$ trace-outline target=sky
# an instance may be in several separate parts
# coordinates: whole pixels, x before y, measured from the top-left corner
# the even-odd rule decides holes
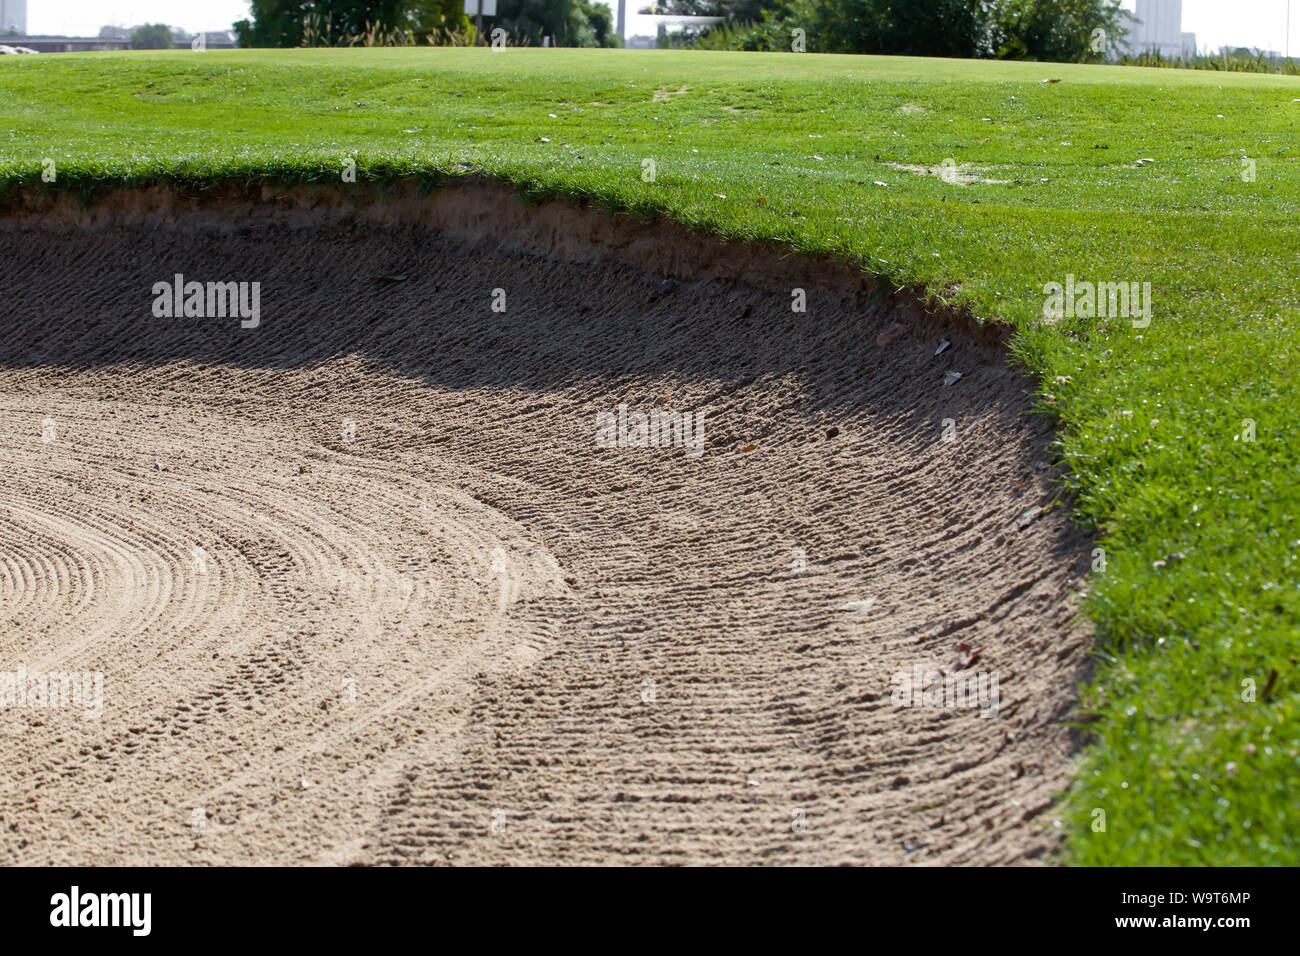
[[[162,22],[191,31],[227,29],[234,21],[248,16],[248,0],[28,0],[28,28],[33,34],[96,35],[100,27],[107,24],[130,26],[145,22]],[[1184,0],[1183,30],[1197,32],[1199,47],[1216,50],[1222,45],[1258,47],[1286,52],[1287,0]],[[654,34],[653,21],[631,15],[633,9],[645,7],[651,0],[629,0],[629,33]],[[1290,53],[1300,57],[1300,0],[1294,0],[1291,21]],[[1136,0],[1124,0],[1124,5],[1132,9]]]

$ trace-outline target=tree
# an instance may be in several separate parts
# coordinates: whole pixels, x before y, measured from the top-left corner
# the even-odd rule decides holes
[[[342,45],[408,43],[446,43],[471,31],[462,0],[251,0],[252,18],[234,24],[242,47],[295,47],[303,45],[338,46]],[[516,41],[541,46],[543,36],[553,37],[553,42],[562,46],[618,46],[609,7],[591,0],[499,0],[494,26],[502,26]]]
[[[456,39],[463,43],[468,42],[472,35],[471,18],[464,13],[464,0],[426,0],[426,2],[415,4],[417,8],[414,14],[415,32],[418,42],[436,45],[448,45]]]
[[[288,0],[251,0],[250,11],[252,19],[237,21],[234,25],[240,47],[296,47],[302,43],[306,26],[307,17],[313,13],[315,4],[295,3]]]
[[[762,24],[759,33],[772,35],[798,27],[807,30],[809,49],[821,52],[865,53],[928,56],[968,57],[988,55],[993,51],[994,25],[991,0],[667,0],[667,7],[673,14],[727,17],[730,26],[746,23]],[[758,34],[743,30],[744,48],[766,49],[768,40],[754,40]]]
[[[131,48],[144,50],[171,49],[175,46],[170,27],[164,24],[145,24],[132,31],[129,38]]]
[[[708,31],[697,42],[698,46],[719,49],[777,50],[789,48],[789,35],[795,27],[806,29],[809,51],[960,57],[994,57],[1084,62],[1100,60],[1125,32],[1125,16],[1117,0],[667,0],[673,14],[723,16],[728,23]],[[682,38],[687,44],[694,40],[689,30]]]
[[[789,52],[792,48],[795,28],[800,27],[805,30],[806,51],[820,52],[816,36],[807,36],[808,31],[817,21],[818,14],[813,0],[789,0],[788,5],[783,3],[782,8],[762,10],[759,20],[748,22],[733,20],[707,28],[697,36],[693,30],[684,31],[679,39],[701,49],[730,50],[757,52]]]
[[[1124,24],[1126,17],[1117,0],[1002,0],[998,7],[999,44],[998,55],[1003,58],[1040,60],[1062,62],[1099,62],[1127,30]]]
[[[622,37],[615,32],[614,16],[612,6],[590,0],[578,0],[592,28],[596,41],[595,45],[599,47],[619,47],[622,43]]]
[[[762,22],[765,14],[770,14],[772,18],[780,19],[789,12],[791,4],[783,0],[667,0],[657,5],[666,12],[674,15],[691,16],[717,16],[724,17],[734,24]]]
[[[463,11],[463,0],[251,0],[251,20],[239,20],[234,26],[242,47],[295,47],[305,45],[341,46],[368,43],[447,43],[451,35],[468,33],[469,22]]]
[[[614,32],[610,7],[589,0],[498,0],[498,15],[495,22],[516,42],[526,42],[530,45],[541,46],[543,36],[551,36],[553,45],[569,47],[612,47],[618,45],[619,39]]]
[[[986,55],[992,50],[993,24],[992,9],[988,0],[828,0],[818,4],[818,49],[823,51],[947,57],[972,57]]]

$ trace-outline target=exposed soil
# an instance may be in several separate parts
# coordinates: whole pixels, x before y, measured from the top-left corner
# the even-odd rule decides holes
[[[159,190],[105,195],[89,208],[35,197],[9,204],[0,225],[4,281],[0,357],[0,670],[103,672],[103,715],[68,708],[0,707],[0,859],[12,863],[1048,863],[1060,839],[1051,808],[1071,772],[1068,719],[1090,642],[1073,609],[1090,545],[1072,529],[1057,498],[1046,423],[1028,413],[1032,383],[1010,365],[999,334],[875,289],[854,270],[553,202],[529,207],[504,188],[479,184],[417,197],[303,189],[185,199]],[[244,329],[237,318],[154,318],[152,287],[179,272],[189,281],[260,281],[260,326]],[[597,413],[628,409],[704,411],[705,449],[597,447]],[[999,677],[997,716],[975,708],[896,705],[894,675],[921,666],[927,683],[954,666]],[[791,311],[793,288],[806,290],[807,312]]]

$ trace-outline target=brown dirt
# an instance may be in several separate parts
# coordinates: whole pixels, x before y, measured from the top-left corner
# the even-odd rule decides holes
[[[104,709],[98,720],[69,709],[1,708],[0,858],[11,863],[998,863],[1048,861],[1060,841],[1051,806],[1070,774],[1068,717],[1089,644],[1071,603],[1089,549],[1056,505],[1033,522],[1020,516],[1056,498],[1045,423],[1027,414],[1031,383],[1009,365],[998,335],[877,291],[854,271],[554,202],[529,208],[504,189],[482,183],[425,197],[299,190],[188,199],[160,191],[104,195],[90,208],[30,197],[7,208],[0,232],[6,270],[0,379],[0,671],[103,671]],[[261,281],[261,327],[241,330],[238,319],[154,319],[151,286],[180,272],[190,279]],[[597,448],[595,416],[623,404],[705,412],[706,451]],[[969,709],[895,706],[893,674],[969,661],[999,676],[1001,704],[994,720]],[[882,348],[876,335],[900,320],[908,329]],[[807,289],[808,312],[791,312],[791,288]],[[490,311],[494,288],[507,290],[507,312]]]

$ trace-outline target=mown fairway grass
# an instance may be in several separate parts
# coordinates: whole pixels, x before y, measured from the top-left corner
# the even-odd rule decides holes
[[[0,57],[0,191],[39,186],[43,158],[54,159],[59,190],[166,180],[196,185],[227,179],[338,180],[342,158],[356,157],[360,179],[486,172],[534,192],[560,192],[631,210],[654,211],[733,237],[782,240],[803,251],[854,256],[870,271],[1019,327],[1017,353],[1042,377],[1042,408],[1056,417],[1081,520],[1095,525],[1106,564],[1092,582],[1087,608],[1099,627],[1098,673],[1084,700],[1097,716],[1071,803],[1071,859],[1084,864],[1300,864],[1300,804],[1290,792],[1300,749],[1300,523],[1300,399],[1293,384],[1300,359],[1300,79],[1123,68],[805,55],[607,51],[398,50],[189,52]],[[1091,280],[1153,283],[1154,321],[1139,331],[1126,320],[1042,322],[1045,282]],[[951,184],[889,164],[937,166],[949,157],[994,183]],[[643,158],[656,160],[657,181],[642,182]],[[1244,180],[1242,156],[1256,161],[1256,181]],[[1105,810],[1105,832],[1094,831],[1095,809]]]

